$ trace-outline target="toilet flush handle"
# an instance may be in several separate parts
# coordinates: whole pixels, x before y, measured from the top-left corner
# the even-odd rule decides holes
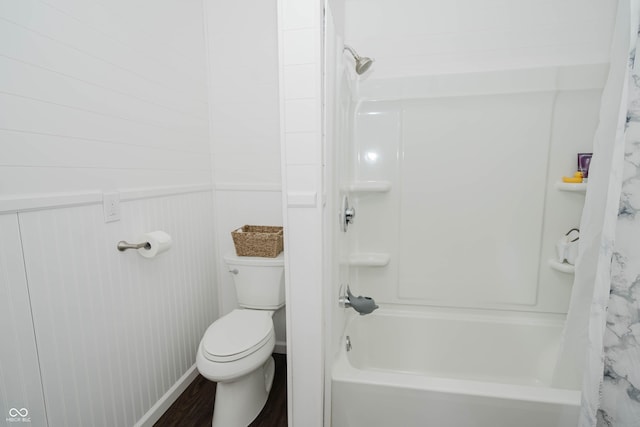
[[[239,273],[238,269],[230,269],[229,272],[233,274],[237,274]]]

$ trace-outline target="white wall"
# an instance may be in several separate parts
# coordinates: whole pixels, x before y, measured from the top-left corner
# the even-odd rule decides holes
[[[288,394],[289,425],[322,426],[323,420],[324,352],[324,318],[325,314],[323,286],[325,282],[323,242],[325,234],[323,217],[324,191],[323,187],[322,108],[322,2],[315,0],[278,0],[279,21],[280,97],[283,188],[283,209],[285,229],[285,253],[287,297]]]
[[[600,0],[581,1],[577,0],[510,1],[496,0],[475,1],[419,0],[347,0],[346,42],[354,47],[361,55],[376,58],[376,63],[367,79],[372,80],[430,74],[458,73],[462,72],[598,63],[607,63],[615,11],[615,2]]]
[[[216,206],[215,217],[217,235],[221,314],[226,314],[238,306],[232,279],[221,256],[234,252],[231,231],[245,224],[266,225],[282,225],[282,211],[280,165],[280,124],[278,79],[277,20],[276,3],[253,0],[226,2],[205,0],[205,17],[209,72],[209,82],[212,162],[214,174]],[[284,309],[274,315],[276,334],[276,351],[284,352],[286,337]]]
[[[0,6],[0,65],[3,77],[0,81],[0,136],[4,144],[0,164],[0,196],[84,190],[108,190],[126,188],[211,183],[210,173],[204,50],[200,1],[179,2],[171,1],[131,5],[123,1],[103,3],[59,0],[43,3],[33,0],[3,2]]]
[[[152,423],[155,412],[149,410],[185,375],[192,375],[196,346],[205,329],[218,315],[215,278],[211,160],[209,143],[206,68],[201,1],[90,2],[75,0],[1,2],[0,8],[0,136],[3,145],[0,160],[0,210],[3,226],[1,252],[24,251],[24,265],[17,259],[3,257],[0,269],[16,279],[2,281],[2,293],[11,292],[14,312],[12,320],[0,326],[3,342],[21,330],[21,348],[31,352],[36,344],[42,384],[33,382],[35,353],[2,360],[2,384],[22,383],[22,387],[6,391],[2,396],[2,410],[24,404],[31,412],[33,425],[131,425],[140,420]],[[135,240],[140,233],[162,228],[174,237],[173,249],[150,261],[132,252],[120,253],[114,248],[118,240]],[[105,223],[102,211],[102,191],[116,191],[121,197],[120,221]],[[41,409],[46,402],[47,420]]]
[[[211,136],[214,155],[212,159],[217,184],[270,185],[280,187],[280,157],[279,134],[277,33],[277,15],[275,2],[248,0],[232,2],[219,2],[208,0],[204,3],[206,7],[207,40],[210,71],[211,123]]]

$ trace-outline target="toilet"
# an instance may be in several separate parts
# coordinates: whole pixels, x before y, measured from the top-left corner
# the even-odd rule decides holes
[[[275,365],[272,355],[275,344],[275,335],[272,318],[274,312],[285,305],[284,274],[284,261],[282,253],[275,258],[251,257],[242,257],[231,254],[224,257],[229,271],[233,277],[239,308],[220,318],[208,327],[200,343],[196,358],[197,370],[207,379],[217,382],[212,427],[246,427],[256,418],[264,406],[273,382]]]

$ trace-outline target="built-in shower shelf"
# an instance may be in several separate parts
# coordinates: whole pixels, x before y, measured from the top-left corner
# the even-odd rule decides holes
[[[386,253],[354,253],[349,256],[348,262],[350,266],[364,267],[382,267],[387,265],[390,261],[390,254]]]
[[[574,274],[575,272],[575,266],[567,263],[561,263],[554,259],[549,259],[548,262],[549,266],[553,269],[567,274]]]
[[[555,183],[556,190],[557,189],[563,191],[583,193],[586,193],[587,185],[587,183],[567,183],[560,181],[559,181]]]
[[[354,182],[348,185],[348,190],[352,192],[367,193],[386,192],[390,191],[391,187],[391,183],[388,181],[362,181],[360,182]]]

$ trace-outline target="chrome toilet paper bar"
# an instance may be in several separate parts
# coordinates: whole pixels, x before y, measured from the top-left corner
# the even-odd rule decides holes
[[[117,245],[117,249],[122,252],[131,249],[136,250],[139,255],[145,258],[154,258],[160,254],[169,250],[172,245],[172,239],[170,235],[161,230],[141,234],[133,239],[139,243],[129,243],[126,241],[120,241]]]
[[[117,245],[117,249],[122,252],[123,251],[130,249],[139,249],[143,248],[148,250],[152,248],[149,242],[145,242],[134,244],[129,243],[125,241],[119,241]]]

